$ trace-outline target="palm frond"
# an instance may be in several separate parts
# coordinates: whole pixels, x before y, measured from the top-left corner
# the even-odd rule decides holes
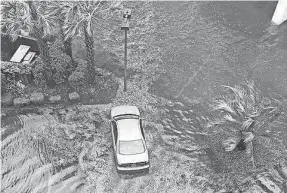
[[[57,26],[56,25],[56,17],[52,18],[47,15],[41,14],[39,14],[39,25],[43,27],[44,36],[50,35],[54,33],[56,33]]]
[[[92,35],[91,26],[92,28],[91,24],[92,26],[92,16],[91,16],[87,18],[87,22],[86,26],[87,24],[86,30],[89,36],[91,37]]]
[[[246,106],[243,106],[245,105],[240,102],[236,101],[236,105],[238,108],[238,113],[242,115],[246,113]]]
[[[68,39],[74,36],[81,31],[83,27],[86,32],[87,32],[89,36],[92,36],[92,26],[94,17],[102,8],[102,0],[98,1],[88,1],[80,2],[82,1],[76,2],[70,2],[64,3],[62,4],[61,13],[64,17],[64,23],[63,30],[64,28],[65,39]]]
[[[220,125],[226,122],[225,121],[224,119],[214,119],[216,120],[209,121],[206,126],[207,128],[211,128],[216,126],[219,125]]]
[[[213,110],[220,110],[228,112],[232,114],[236,115],[236,113],[233,107],[232,107],[230,102],[226,102],[225,100],[218,100],[214,103],[217,103],[213,106]]]
[[[248,130],[254,121],[254,119],[253,119],[249,117],[245,119],[242,123],[242,129],[244,130]]]
[[[77,34],[77,33],[81,31],[81,28],[84,24],[85,18],[81,18],[81,20],[80,20],[75,23],[76,22],[71,23],[67,23],[65,24],[63,30],[64,28],[65,40],[66,40],[72,37]]]
[[[236,147],[240,141],[242,139],[238,136],[234,136],[236,137],[230,137],[223,141],[222,144],[225,151],[233,151]]]
[[[244,143],[247,144],[251,143],[254,137],[254,133],[258,134],[258,130],[261,128],[267,128],[267,125],[271,123],[280,115],[281,111],[279,110],[282,105],[274,105],[274,100],[268,99],[263,98],[259,90],[254,87],[254,82],[248,82],[247,85],[233,86],[235,87],[228,86],[224,86],[229,92],[225,95],[215,101],[215,105],[213,106],[213,110],[218,110],[222,112],[217,114],[218,118],[214,121],[210,121],[207,126],[210,127],[220,125],[220,130],[224,129],[227,133],[235,135],[223,141],[223,145],[226,151],[232,151],[238,144],[240,139],[242,138]],[[239,131],[239,133],[234,133],[234,131],[229,129],[230,127],[235,126]]]
[[[231,114],[226,114],[225,116],[224,114],[224,119],[230,122],[237,123],[239,122],[230,115]]]
[[[223,87],[231,91],[232,91],[235,96],[236,98],[237,96],[237,100],[239,100],[243,99],[243,98],[245,94],[244,88],[243,90],[240,86],[230,87],[232,86],[223,85]]]
[[[254,138],[255,137],[253,133],[251,132],[244,132],[242,133],[244,136],[244,142],[246,143],[251,142]]]
[[[23,30],[29,32],[30,32],[31,28],[31,23],[30,10],[27,4],[28,3],[23,2],[14,1],[10,2],[5,2],[2,7],[1,10],[2,8],[1,17],[2,15],[1,23],[1,27],[3,31],[4,29],[8,35],[9,33],[12,37],[12,41],[16,39],[17,35],[21,34],[22,29]]]
[[[75,2],[71,3],[67,3],[65,7],[63,7],[62,12],[65,18],[64,23],[63,29],[65,37],[65,41],[66,40],[74,36],[82,30],[80,29],[84,26],[83,24],[88,20],[88,16],[87,12],[83,12],[83,6],[81,2]]]

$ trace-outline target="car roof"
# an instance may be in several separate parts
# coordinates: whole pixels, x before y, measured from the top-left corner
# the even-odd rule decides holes
[[[130,114],[137,115],[139,116],[140,114],[139,109],[135,106],[123,105],[121,106],[117,106],[112,108],[111,111],[111,116],[114,117],[119,115]]]
[[[141,139],[142,137],[141,131],[139,125],[139,120],[137,119],[119,119],[121,120],[117,120],[118,136],[120,141],[121,140],[125,141],[136,140]]]

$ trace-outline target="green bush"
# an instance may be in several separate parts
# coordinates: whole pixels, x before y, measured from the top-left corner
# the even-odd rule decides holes
[[[58,39],[56,39],[56,41],[50,46],[49,50],[51,58],[50,59],[51,68],[53,76],[53,79],[57,85],[61,84],[67,81],[69,75],[71,74],[74,67],[71,59],[68,55],[63,52],[63,46],[62,42]],[[34,66],[33,72],[35,79],[35,83],[39,86],[45,86],[47,82],[46,83],[45,74],[45,65],[41,58],[39,58],[35,63],[35,68]]]
[[[5,93],[7,89],[6,90],[7,82],[7,81],[5,77],[5,74],[1,72],[1,92],[4,93]]]
[[[1,91],[4,92],[8,92],[14,95],[15,96],[17,96],[22,95],[25,89],[20,86],[17,86],[17,82],[16,80],[17,75],[22,74],[29,74],[32,69],[32,64],[26,64],[24,65],[20,63],[6,61],[2,61],[1,64]],[[6,80],[5,74],[8,74],[7,78]]]
[[[1,61],[1,72],[12,74],[19,74],[30,73],[30,72],[32,69],[33,64],[27,64],[23,65],[22,63],[11,62],[7,61]]]
[[[47,83],[45,76],[45,65],[41,58],[39,58],[35,61],[35,65],[32,71],[34,76],[34,80],[35,84],[41,87],[45,87]]]
[[[75,71],[70,75],[68,79],[71,85],[75,87],[82,86],[85,84],[86,84],[87,64],[87,62],[83,60],[77,60],[76,63],[77,63],[77,67]]]
[[[15,97],[23,95],[25,91],[25,87],[23,87],[19,85],[17,85],[18,81],[16,81],[15,77],[10,75],[11,76],[8,76],[6,80],[5,75],[6,74],[1,73],[1,92],[4,93],[10,93]]]
[[[56,83],[56,84],[60,84],[66,82],[68,78],[68,76],[72,73],[73,65],[71,58],[66,54],[64,52],[63,44],[61,40],[57,39],[56,40],[50,48],[51,62],[51,66],[53,74],[53,78]]]

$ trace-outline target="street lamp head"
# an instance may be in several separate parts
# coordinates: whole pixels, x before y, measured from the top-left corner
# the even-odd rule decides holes
[[[121,30],[129,30],[129,21],[128,20],[124,20],[122,23],[121,28]]]
[[[123,12],[123,17],[124,19],[122,23],[121,30],[129,30],[129,21],[131,17],[131,9],[125,9]]]
[[[125,9],[123,13],[123,18],[125,18],[130,19],[131,17],[131,9]]]

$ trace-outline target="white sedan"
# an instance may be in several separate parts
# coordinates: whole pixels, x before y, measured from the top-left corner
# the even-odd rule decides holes
[[[110,113],[111,115],[111,126],[113,142],[114,155],[116,167],[119,172],[123,171],[127,171],[148,170],[149,168],[149,158],[142,125],[142,121],[140,118],[140,114],[139,109],[135,106],[118,106],[112,108]]]

